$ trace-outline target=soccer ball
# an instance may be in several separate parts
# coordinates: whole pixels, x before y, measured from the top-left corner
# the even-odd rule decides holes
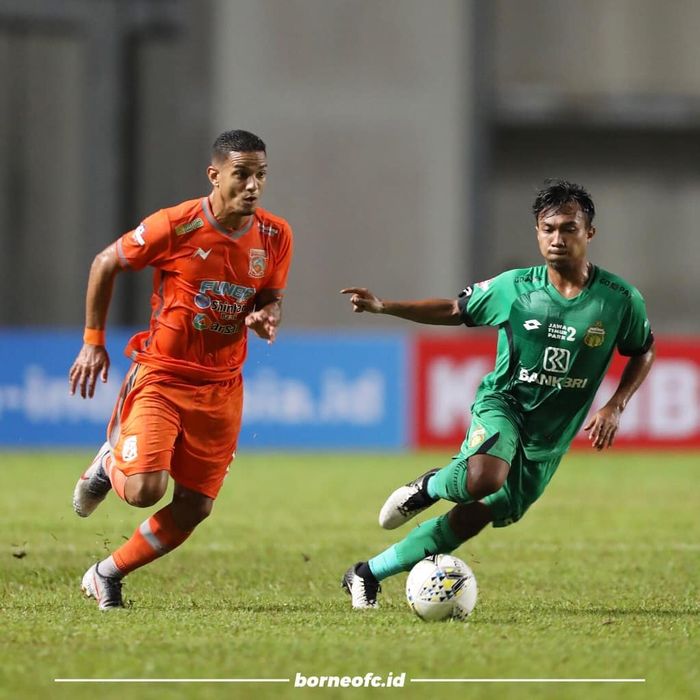
[[[409,606],[423,620],[432,621],[450,618],[464,621],[475,606],[477,598],[477,583],[473,572],[465,562],[451,555],[437,554],[426,558],[418,562],[410,572],[406,582],[406,595]]]

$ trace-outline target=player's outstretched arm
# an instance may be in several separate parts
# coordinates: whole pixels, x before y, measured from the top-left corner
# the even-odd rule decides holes
[[[84,343],[69,372],[69,383],[71,396],[79,388],[81,397],[93,398],[98,375],[103,382],[107,382],[110,362],[104,342],[104,332],[116,274],[120,269],[115,244],[112,244],[95,257],[90,270],[86,299],[86,315]]]
[[[340,294],[350,294],[350,300],[355,314],[365,312],[390,315],[419,323],[435,325],[459,325],[463,322],[457,300],[445,299],[431,299],[415,301],[393,301],[383,300],[377,297],[366,288],[351,287],[340,290]]]
[[[593,447],[600,451],[607,447],[611,447],[618,429],[621,414],[630,399],[640,386],[646,377],[655,359],[655,348],[652,344],[650,349],[642,355],[631,357],[627,362],[617,389],[607,404],[594,414],[583,429],[589,432],[589,438]]]

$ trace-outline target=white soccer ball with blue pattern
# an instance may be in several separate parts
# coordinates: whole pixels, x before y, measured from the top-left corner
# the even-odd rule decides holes
[[[419,561],[410,572],[406,582],[406,594],[409,605],[418,616],[427,622],[451,618],[464,621],[474,608],[477,600],[477,584],[475,576],[467,564],[459,558],[446,554],[438,554]]]

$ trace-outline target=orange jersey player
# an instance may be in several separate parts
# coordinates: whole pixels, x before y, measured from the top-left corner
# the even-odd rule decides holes
[[[258,208],[239,229],[230,230],[217,220],[207,196],[161,210],[145,219],[138,228],[116,240],[117,261],[122,268],[138,270],[148,265],[155,266],[150,329],[133,336],[125,352],[136,362],[174,372],[194,380],[219,381],[239,376],[246,352],[246,317],[259,305],[260,299],[280,298],[286,281],[290,259],[291,236],[288,224],[282,219]]]
[[[76,485],[73,496],[74,511],[83,518],[91,514],[112,488],[127,504],[149,508],[164,496],[170,475],[175,483],[172,501],[140,525],[129,540],[103,560],[90,567],[82,578],[82,590],[104,609],[122,607],[121,582],[125,575],[179,546],[211,511],[236,448],[242,409],[242,367],[246,354],[247,328],[273,343],[281,320],[281,303],[292,255],[292,231],[285,220],[257,207],[267,176],[266,146],[259,137],[241,130],[222,133],[215,142],[207,174],[212,186],[211,194],[156,212],[97,255],[91,268],[86,301],[86,326],[83,346],[69,373],[71,394],[78,389],[83,398],[93,397],[97,378],[106,381],[110,362],[105,346],[105,323],[115,275],[122,270],[155,267],[150,328],[130,338],[125,353],[134,361],[123,383],[107,432],[107,440]]]

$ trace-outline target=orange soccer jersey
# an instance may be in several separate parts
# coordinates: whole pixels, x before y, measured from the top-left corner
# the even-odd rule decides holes
[[[226,381],[238,375],[245,358],[247,331],[244,318],[254,307],[256,294],[264,289],[282,292],[285,287],[292,254],[292,232],[286,220],[258,208],[245,229],[232,232],[221,226],[213,215],[208,198],[204,197],[161,210],[148,217],[134,230],[117,240],[117,252],[121,266],[137,270],[149,265],[155,267],[150,328],[132,337],[125,351],[133,361],[189,378],[207,381]]]

